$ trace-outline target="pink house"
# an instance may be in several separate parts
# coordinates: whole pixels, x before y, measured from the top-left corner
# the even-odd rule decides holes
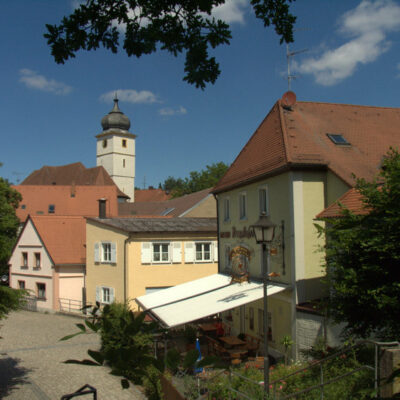
[[[86,254],[85,244],[86,238],[86,219],[81,216],[28,216],[26,221],[21,231],[9,262],[10,268],[10,286],[14,288],[26,288],[34,299],[38,310],[61,310],[77,311],[82,305],[84,299]]]

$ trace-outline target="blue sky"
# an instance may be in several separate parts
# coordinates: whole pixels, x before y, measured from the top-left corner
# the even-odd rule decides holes
[[[2,88],[0,98],[1,128],[0,175],[15,183],[45,165],[62,165],[80,161],[88,168],[96,165],[96,134],[101,132],[100,119],[112,109],[112,95],[117,89],[121,109],[131,120],[131,132],[136,134],[136,186],[157,185],[169,176],[186,177],[190,171],[203,169],[208,164],[221,161],[231,163],[273,105],[288,88],[287,79],[286,49],[272,29],[266,29],[254,18],[248,0],[229,0],[224,7],[216,11],[220,17],[231,23],[233,38],[230,46],[219,47],[213,52],[221,66],[222,73],[215,85],[210,85],[203,91],[183,82],[183,58],[161,53],[136,59],[121,53],[114,55],[103,50],[78,53],[76,58],[59,65],[54,62],[43,35],[46,23],[55,24],[72,11],[76,2],[69,0],[14,0],[0,2],[1,67],[0,84]],[[293,58],[292,69],[297,76],[291,85],[299,100],[395,107],[400,107],[400,1],[297,0],[291,8],[298,18],[292,51],[308,49]]]

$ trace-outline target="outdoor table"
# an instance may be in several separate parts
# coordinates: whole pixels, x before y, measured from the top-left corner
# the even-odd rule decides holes
[[[215,335],[217,328],[215,323],[202,323],[204,324],[199,324],[199,326],[200,330],[204,332],[206,334],[213,334]]]
[[[219,340],[223,342],[225,344],[230,347],[235,346],[244,345],[247,343],[235,336],[221,336],[223,337],[219,337]]]

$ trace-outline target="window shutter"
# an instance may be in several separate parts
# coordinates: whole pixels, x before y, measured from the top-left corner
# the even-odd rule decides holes
[[[151,263],[151,243],[147,242],[142,242],[142,246],[141,259],[142,264],[147,263]]]
[[[218,262],[218,243],[219,242],[215,241],[213,243],[213,258],[214,262]]]
[[[182,261],[181,242],[173,242],[172,245],[172,262],[175,263],[181,263]]]
[[[96,262],[100,262],[100,245],[97,241],[94,246],[94,261]]]
[[[116,263],[116,243],[111,243],[111,261],[112,263]]]
[[[225,269],[230,270],[231,270],[231,266],[230,253],[231,249],[230,245],[225,245]]]
[[[96,288],[96,302],[101,302],[101,288],[102,287],[98,286]]]
[[[110,304],[114,302],[115,298],[114,292],[114,288],[110,287],[109,289],[110,293]]]
[[[185,242],[185,263],[193,263],[195,259],[195,247],[194,242]]]

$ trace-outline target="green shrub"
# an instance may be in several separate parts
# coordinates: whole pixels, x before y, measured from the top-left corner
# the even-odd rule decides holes
[[[178,370],[181,359],[181,355],[177,349],[173,348],[167,352],[166,357],[166,366],[170,371],[172,374],[176,374]]]

